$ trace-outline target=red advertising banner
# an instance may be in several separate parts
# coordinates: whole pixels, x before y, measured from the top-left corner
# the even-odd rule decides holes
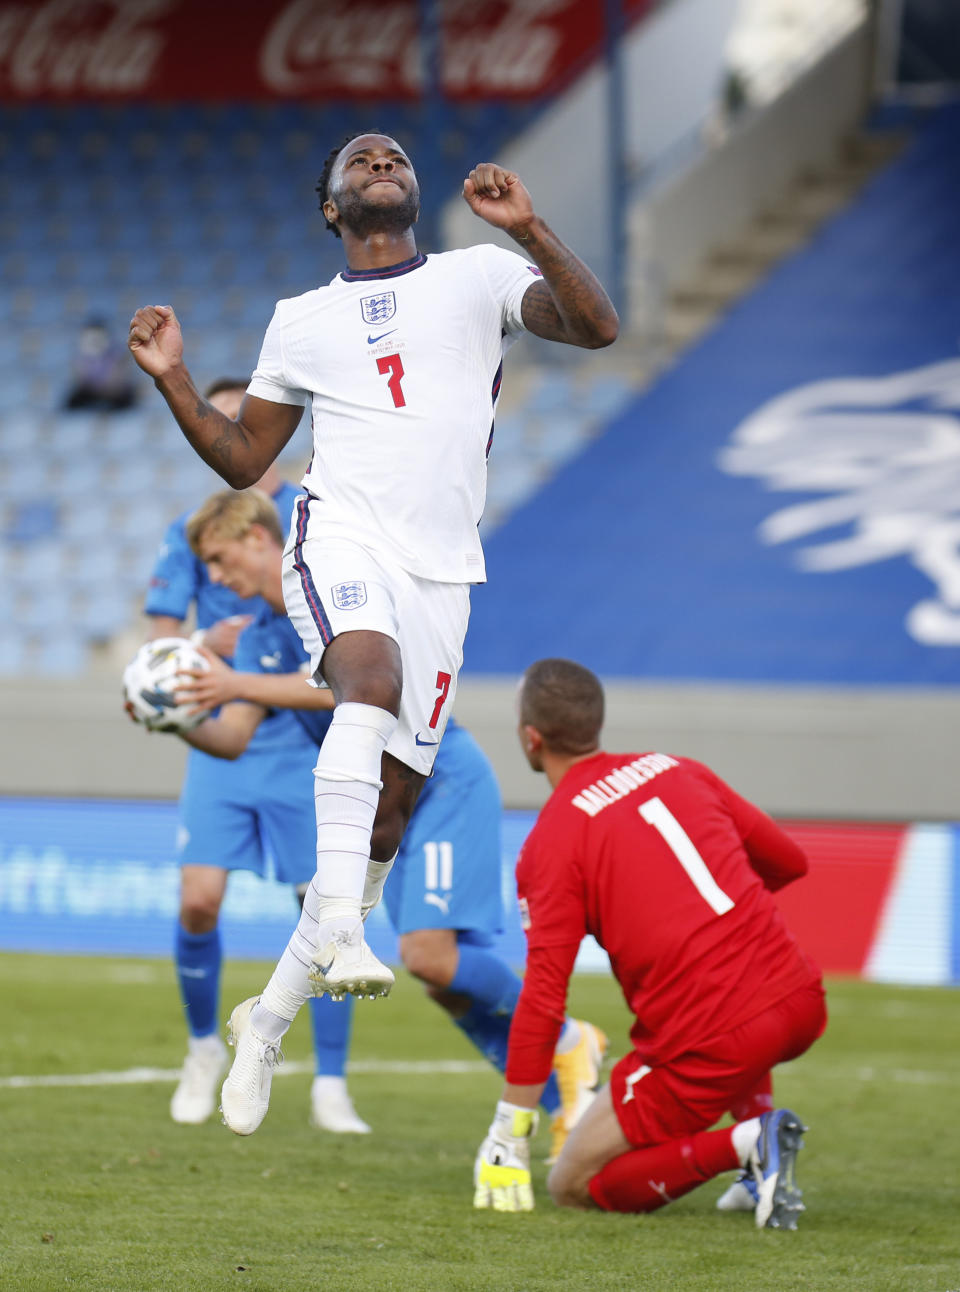
[[[781,890],[776,897],[787,923],[805,949],[825,972],[862,975],[878,937],[881,918],[896,875],[897,863],[910,831],[907,825],[796,823],[780,822],[806,853],[811,868],[802,880]]]
[[[241,0],[229,5],[213,0],[0,0],[0,100],[140,99],[189,100],[267,99],[412,99],[422,94],[424,76],[420,0]],[[602,50],[603,0],[437,0],[440,75],[444,94],[454,99],[531,98],[556,91]],[[624,14],[632,21],[650,7],[652,0],[623,0]]]

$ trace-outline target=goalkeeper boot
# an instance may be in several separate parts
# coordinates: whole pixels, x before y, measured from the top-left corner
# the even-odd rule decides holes
[[[754,1211],[757,1205],[758,1195],[758,1188],[752,1172],[744,1168],[716,1202],[716,1208],[721,1211]]]
[[[342,1000],[346,994],[374,997],[388,995],[395,981],[393,972],[378,960],[365,941],[362,924],[358,923],[354,930],[336,929],[328,940],[316,950],[308,976],[314,995],[319,996],[328,993],[334,1001]]]
[[[795,1167],[797,1153],[803,1146],[802,1134],[807,1129],[796,1114],[786,1109],[777,1109],[762,1115],[760,1119],[760,1135],[747,1163],[757,1184],[758,1198],[755,1213],[755,1223],[758,1228],[797,1229],[797,1215],[803,1210],[802,1193],[796,1184]]]
[[[185,1059],[178,1084],[171,1101],[170,1111],[173,1121],[182,1124],[203,1124],[212,1114],[216,1105],[216,1093],[219,1082],[227,1066],[228,1056],[227,1049],[216,1033],[203,1037],[191,1037],[188,1054]]]
[[[340,1134],[371,1134],[371,1127],[357,1114],[343,1078],[331,1076],[316,1076],[312,1084],[310,1124],[317,1128]]]
[[[551,1117],[550,1124],[550,1147],[549,1154],[545,1160],[545,1165],[552,1165],[556,1162],[569,1134],[564,1114],[562,1108]]]
[[[221,1111],[225,1125],[238,1135],[251,1135],[262,1122],[268,1109],[273,1074],[283,1057],[278,1044],[268,1041],[255,1030],[250,1020],[252,1010],[259,1001],[259,996],[243,1002],[232,1011],[228,1027],[228,1039],[237,1052],[221,1091]]]
[[[593,1099],[599,1086],[601,1068],[608,1045],[608,1038],[600,1029],[585,1021],[578,1021],[580,1036],[576,1046],[564,1053],[555,1053],[552,1071],[556,1074],[561,1101],[561,1111],[551,1124],[551,1160],[555,1160],[569,1134]]]

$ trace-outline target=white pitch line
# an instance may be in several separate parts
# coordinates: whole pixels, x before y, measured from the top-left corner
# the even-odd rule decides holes
[[[93,1087],[173,1082],[178,1081],[182,1070],[139,1067],[120,1071],[79,1074],[18,1075],[0,1077],[0,1089],[23,1089],[77,1087]],[[348,1074],[431,1075],[468,1075],[491,1072],[491,1065],[481,1061],[456,1060],[438,1061],[402,1061],[371,1060],[347,1063]],[[276,1075],[290,1075],[313,1074],[315,1064],[305,1061],[291,1061],[276,1068]]]
[[[76,1088],[177,1082],[182,1070],[139,1067],[126,1070],[83,1074],[16,1075],[0,1077],[0,1089]],[[492,1072],[492,1065],[482,1061],[459,1060],[415,1061],[363,1060],[347,1063],[348,1074],[413,1076],[426,1075],[472,1075]],[[956,1079],[954,1072],[900,1069],[886,1069],[864,1066],[852,1069],[819,1072],[811,1066],[806,1066],[803,1073],[804,1079],[836,1081],[881,1082],[914,1085],[930,1085],[953,1084]],[[290,1061],[276,1068],[276,1076],[312,1074],[315,1065],[308,1061]],[[794,1064],[784,1064],[783,1069],[793,1068]]]

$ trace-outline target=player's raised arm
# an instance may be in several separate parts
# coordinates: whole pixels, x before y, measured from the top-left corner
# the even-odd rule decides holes
[[[475,214],[493,226],[505,230],[520,246],[524,255],[534,262],[542,272],[543,280],[530,286],[523,297],[522,318],[527,330],[543,338],[591,349],[602,348],[612,344],[618,334],[619,322],[616,310],[596,276],[562,241],[534,211],[530,194],[515,173],[493,163],[481,163],[472,170],[464,182],[463,196]]]
[[[171,306],[157,306],[140,308],[131,320],[127,345],[139,367],[152,377],[187,439],[200,457],[230,485],[238,489],[249,487],[259,480],[292,436],[302,414],[302,406],[275,403],[246,395],[236,420],[230,419],[200,395],[183,361],[183,341],[180,325]]]

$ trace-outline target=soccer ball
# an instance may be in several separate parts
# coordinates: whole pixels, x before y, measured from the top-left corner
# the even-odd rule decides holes
[[[153,730],[185,732],[194,728],[208,716],[209,711],[192,712],[193,704],[176,705],[174,694],[178,689],[180,676],[188,669],[209,669],[209,663],[188,639],[177,637],[163,637],[145,643],[124,670],[123,679],[124,699],[135,719]]]

